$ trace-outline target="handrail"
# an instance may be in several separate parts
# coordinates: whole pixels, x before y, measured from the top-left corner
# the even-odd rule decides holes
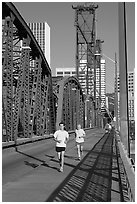
[[[118,132],[115,133],[116,137],[115,137],[116,139],[120,154],[120,156],[122,160],[125,172],[126,179],[128,190],[129,195],[130,197],[130,201],[136,202],[135,201],[135,173],[132,165],[129,158],[128,157],[123,145],[121,142],[120,137]]]
[[[15,146],[14,140],[12,143],[8,142],[5,144],[3,143],[2,147],[3,151],[5,149],[11,148],[17,146],[19,146],[31,143],[37,142],[42,140],[51,139],[53,138],[53,134],[46,134],[43,136],[36,136],[31,138],[27,138],[17,139],[17,143]],[[67,132],[70,134],[74,134],[74,130],[70,131]],[[85,132],[87,130],[93,129],[94,128],[84,128]]]

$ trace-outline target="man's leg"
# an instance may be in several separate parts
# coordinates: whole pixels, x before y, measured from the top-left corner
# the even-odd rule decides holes
[[[64,157],[65,151],[62,151],[61,154],[61,166],[60,171],[62,171],[63,173],[64,161]]]
[[[83,144],[81,144],[80,147],[81,154],[83,155]]]
[[[81,159],[80,152],[80,144],[77,144],[77,146],[78,158]]]
[[[61,166],[61,152],[57,152],[57,154],[60,166]]]

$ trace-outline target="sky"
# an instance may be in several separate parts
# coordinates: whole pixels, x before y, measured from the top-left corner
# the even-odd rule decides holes
[[[76,30],[74,24],[75,12],[72,8],[72,5],[79,3],[74,2],[13,2],[17,9],[20,13],[26,22],[42,22],[46,21],[50,26],[51,38],[51,67],[52,75],[55,75],[55,68],[64,67],[75,67],[76,41]],[[113,60],[115,59],[115,51],[118,59],[118,2],[95,2],[96,5],[98,5],[98,9],[96,11],[96,31],[98,39],[104,40],[104,43],[102,45],[102,53]],[[135,67],[135,2],[126,2],[126,8],[127,30],[127,43],[128,65],[128,70],[133,70]],[[106,61],[106,92],[112,92],[114,85],[114,74],[115,66],[113,62],[104,56],[104,58]]]

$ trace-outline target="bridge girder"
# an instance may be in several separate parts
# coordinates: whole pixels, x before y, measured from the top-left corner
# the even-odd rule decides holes
[[[6,136],[6,138],[10,138],[12,140],[16,140],[20,133],[21,133],[23,137],[32,137],[33,133],[38,136],[41,135],[41,137],[45,133],[50,133],[55,131],[55,121],[54,100],[52,87],[52,83],[51,70],[41,49],[32,33],[30,29],[17,10],[12,3],[4,2],[2,5],[2,36],[2,76],[3,90],[2,95],[3,103],[3,132]]]

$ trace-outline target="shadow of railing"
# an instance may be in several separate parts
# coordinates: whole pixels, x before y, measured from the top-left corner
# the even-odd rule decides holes
[[[106,202],[111,201],[111,194],[112,172],[112,165],[113,143],[113,134],[105,134],[93,148],[83,159],[72,171],[67,177],[60,185],[50,196],[46,201],[47,202],[79,202],[77,201],[86,202]]]

